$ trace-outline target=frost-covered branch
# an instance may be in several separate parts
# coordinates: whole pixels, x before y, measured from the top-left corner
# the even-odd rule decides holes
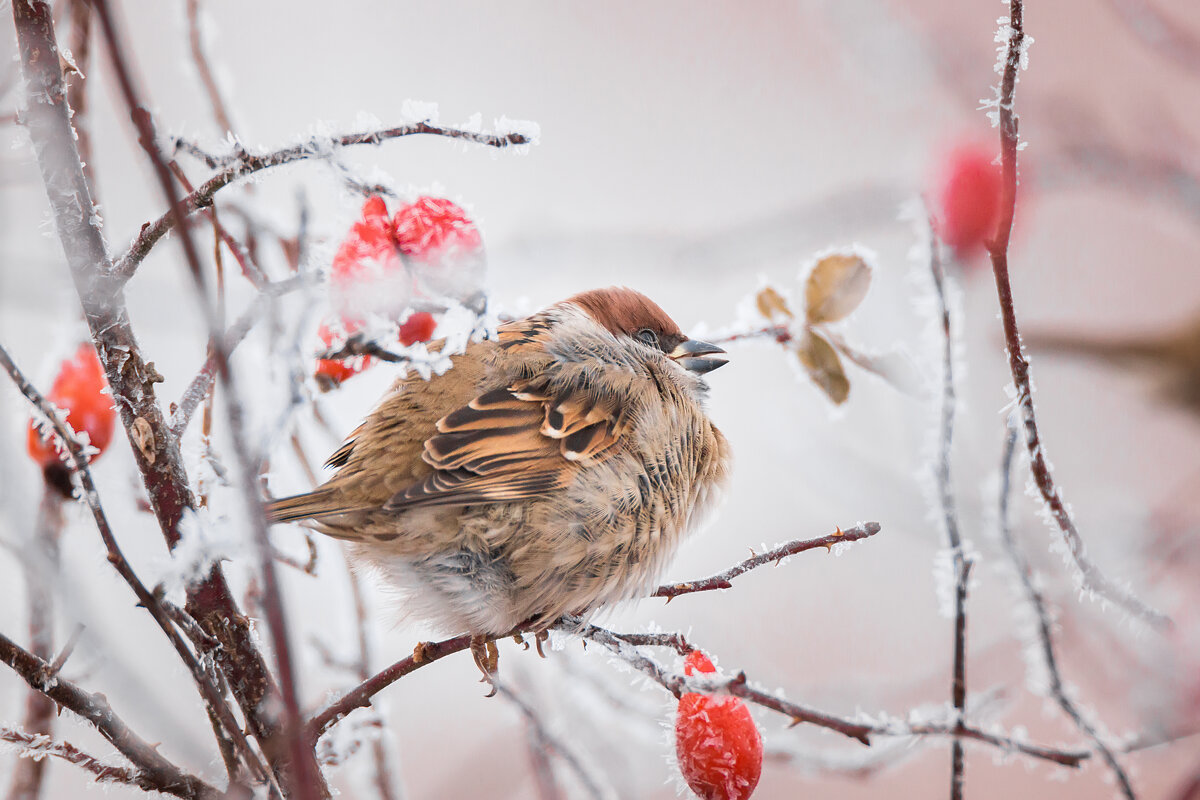
[[[973,563],[966,555],[960,531],[951,471],[954,429],[957,403],[953,359],[954,342],[949,302],[947,297],[946,278],[935,222],[929,219],[930,268],[939,305],[942,339],[943,371],[938,448],[935,469],[938,498],[944,528],[954,567],[954,636],[952,682],[952,699],[958,727],[965,727],[966,701],[966,604],[969,576]],[[959,800],[963,797],[964,771],[964,752],[961,740],[956,736],[952,745],[951,799]]]
[[[413,123],[372,131],[311,139],[300,144],[263,154],[241,153],[231,163],[192,192],[182,201],[184,216],[211,205],[216,192],[239,179],[266,169],[306,160],[324,158],[339,149],[362,144],[380,144],[388,140],[417,135],[432,135],[458,139],[497,148],[531,144],[534,140],[530,135],[517,131],[490,134],[424,122]],[[144,225],[127,252],[113,266],[112,275],[120,284],[132,277],[138,266],[158,241],[176,225],[177,217],[172,210],[157,219]]]
[[[1017,154],[1019,149],[1018,118],[1014,108],[1014,98],[1019,72],[1024,66],[1026,51],[1022,0],[1011,0],[1009,25],[1003,30],[1007,35],[1002,81],[996,103],[1000,133],[1002,185],[1001,215],[995,238],[987,243],[997,289],[1003,329],[1016,399],[1015,403],[1021,414],[1033,478],[1050,514],[1061,533],[1084,589],[1120,606],[1137,617],[1159,628],[1169,625],[1169,618],[1144,603],[1130,592],[1113,583],[1088,557],[1085,544],[1051,474],[1038,428],[1033,401],[1029,362],[1024,356],[1009,276],[1008,253],[1015,212],[1017,185]]]
[[[1011,736],[966,725],[957,720],[911,723],[888,717],[876,720],[861,714],[859,719],[845,718],[820,712],[787,700],[778,694],[754,687],[743,671],[730,678],[714,678],[687,676],[672,671],[628,643],[623,635],[590,625],[578,632],[582,638],[602,644],[612,653],[635,669],[645,674],[679,698],[684,692],[732,695],[789,717],[793,724],[809,723],[835,731],[870,746],[872,736],[904,737],[908,736],[965,738],[1074,768],[1090,756],[1088,750],[1063,750],[1032,744]]]
[[[1001,541],[1019,579],[1026,601],[1030,604],[1036,620],[1039,651],[1047,675],[1050,695],[1079,731],[1087,737],[1113,773],[1122,795],[1129,800],[1134,800],[1135,796],[1130,779],[1111,748],[1104,740],[1098,729],[1085,715],[1067,693],[1058,663],[1053,634],[1053,623],[1051,613],[1038,586],[1039,578],[1014,537],[1010,517],[1011,477],[1017,433],[1015,421],[1010,418],[1002,456],[998,522]]]
[[[128,316],[120,283],[111,277],[111,264],[72,130],[63,79],[50,9],[44,0],[12,3],[12,7],[27,95],[23,120],[35,149],[58,235],[87,321],[153,511],[169,548],[180,542],[179,522],[193,504],[177,440],[168,432],[153,386],[162,379],[153,365],[144,360]],[[265,701],[272,696],[273,682],[250,633],[248,620],[239,612],[219,565],[214,565],[203,579],[188,590],[187,610],[222,646],[215,655],[245,713],[249,727],[257,737],[268,739],[274,731],[273,712]]]
[[[257,485],[257,458],[245,445],[248,441],[238,389],[225,347],[219,318],[207,302],[205,273],[188,224],[180,225],[180,241],[209,330],[209,349],[216,359],[218,373],[227,390],[221,393],[231,436],[240,446],[233,448],[239,467],[239,480],[259,558],[259,568],[263,586],[263,604],[273,647],[283,711],[280,733],[286,746],[274,752],[278,763],[290,762],[290,787],[301,800],[312,800],[329,794],[311,750],[304,745],[297,685],[286,620],[264,513]],[[151,118],[140,101],[133,83],[126,53],[114,27],[111,12],[105,0],[93,0],[121,92],[138,133],[138,141],[151,161],[160,186],[176,219],[183,219],[186,212],[165,158],[158,148]]]
[[[867,538],[878,533],[882,527],[876,522],[867,522],[842,531],[840,527],[835,533],[813,539],[793,541],[747,559],[729,569],[705,579],[661,585],[650,596],[670,599],[682,595],[697,592],[731,588],[733,579],[757,567],[772,563],[779,564],[790,556],[813,549],[823,547],[830,551],[834,546]]]
[[[97,783],[111,783],[131,785],[150,791],[157,791],[158,787],[139,770],[105,762],[80,750],[69,742],[52,740],[48,735],[0,726],[0,741],[16,748],[21,764],[28,763],[43,764],[46,757],[55,757],[76,765],[89,772]],[[36,788],[33,793],[21,796],[36,796]]]
[[[131,730],[121,718],[117,716],[103,695],[90,693],[58,676],[49,678],[52,665],[22,648],[0,633],[0,661],[8,665],[34,689],[43,693],[59,705],[73,712],[89,722],[139,770],[140,780],[145,781],[153,790],[191,800],[215,800],[225,795],[200,779],[182,770],[159,753],[156,745],[146,741]]]
[[[231,738],[249,768],[257,774],[260,780],[266,780],[268,773],[260,768],[260,762],[242,733],[239,725],[221,692],[199,662],[157,596],[143,584],[122,552],[102,505],[91,474],[84,448],[66,422],[59,418],[52,405],[27,380],[4,348],[0,345],[0,366],[10,377],[18,389],[47,421],[66,453],[73,480],[78,482],[80,496],[91,512],[107,553],[109,562],[134,593],[140,605],[149,612],[190,672],[209,710],[220,723],[225,735]]]

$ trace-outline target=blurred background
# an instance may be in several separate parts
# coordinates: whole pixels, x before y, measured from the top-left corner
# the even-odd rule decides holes
[[[536,120],[541,140],[522,155],[427,136],[338,151],[336,167],[318,160],[260,173],[250,189],[227,188],[218,202],[252,209],[262,225],[294,232],[303,206],[321,270],[363,204],[345,175],[389,186],[400,198],[431,192],[460,202],[480,227],[488,254],[488,291],[496,308],[520,315],[595,285],[630,285],[653,297],[687,330],[730,326],[762,281],[802,294],[802,269],[820,249],[858,244],[874,252],[872,288],[838,332],[865,353],[904,352],[925,383],[908,394],[851,365],[849,400],[835,409],[785,350],[768,341],[731,347],[731,365],[712,375],[711,414],[736,449],[734,484],[714,521],[682,549],[667,578],[705,577],[768,545],[878,520],[883,533],[834,557],[816,551],[742,577],[731,590],[625,607],[605,618],[614,628],[683,630],[727,670],[737,670],[799,702],[842,715],[941,708],[949,699],[953,622],[939,614],[933,570],[945,536],[930,500],[941,365],[923,223],[901,215],[925,194],[936,200],[951,153],[961,142],[997,139],[979,105],[993,94],[997,19],[1008,9],[996,0],[824,0],[703,5],[683,2],[309,4],[207,0],[199,4],[202,39],[238,138],[251,151],[400,121],[405,100],[437,103],[440,122]],[[1034,41],[1016,96],[1024,149],[1011,269],[1018,316],[1026,334],[1150,335],[1175,330],[1200,311],[1200,6],[1180,0],[1030,1],[1025,26]],[[1177,621],[1165,636],[1079,595],[1017,467],[1014,524],[1057,609],[1063,670],[1080,703],[1113,736],[1200,728],[1200,411],[1165,397],[1155,371],[1034,353],[1035,398],[1047,451],[1092,556],[1107,573]],[[1028,677],[1029,619],[994,530],[1008,378],[991,271],[978,251],[952,267],[960,400],[954,471],[963,532],[979,555],[969,602],[969,690],[982,699],[978,718],[1050,745],[1085,741]],[[66,675],[99,692],[169,756],[215,781],[223,774],[189,676],[110,570],[84,509],[68,508],[59,630],[87,626]],[[471,660],[460,655],[399,681],[376,702],[387,731],[351,717],[334,731],[332,749],[353,750],[355,738],[381,735],[405,797],[536,797],[523,716],[504,698],[485,699]],[[620,797],[674,797],[669,696],[572,641],[544,661],[502,642],[503,664],[527,700]],[[27,136],[10,115],[23,101],[9,22],[0,49],[4,149],[0,154],[0,340],[43,387],[85,330]],[[949,784],[949,740],[909,743],[880,757],[856,743],[756,711],[771,752],[756,797],[938,797]],[[221,154],[230,148],[191,55],[185,2],[126,0],[116,6],[144,92],[162,132]],[[110,249],[117,253],[164,207],[100,46],[86,69],[96,192]],[[144,262],[126,290],[134,329],[164,379],[161,402],[177,399],[204,360],[205,332],[178,244],[168,239]],[[320,540],[317,576],[283,570],[307,707],[356,682],[333,661],[354,650],[357,627],[339,546]],[[966,784],[971,798],[1112,796],[1111,776],[1097,761],[1076,772],[968,744]],[[93,470],[123,546],[149,582],[172,570],[122,434]],[[28,407],[8,385],[0,397],[0,539],[20,551],[37,514],[41,475],[23,453]],[[314,464],[324,460],[397,374],[383,364],[319,398],[327,427],[302,409],[295,429]],[[1194,736],[1123,758],[1141,798],[1176,798],[1200,768],[1200,741]],[[287,398],[264,340],[251,336],[235,358],[259,436]],[[375,670],[405,655],[426,632],[396,621],[379,589],[368,587]],[[0,550],[0,630],[20,640],[26,625],[21,561]],[[286,438],[272,452],[270,489],[279,495],[307,488]],[[346,796],[371,796],[369,757],[360,751],[329,771]],[[80,770],[53,764],[46,796],[73,797],[88,780]],[[18,720],[26,686],[0,672],[0,720]],[[113,752],[95,733],[63,715],[63,736],[95,753]],[[281,526],[272,535],[281,549],[304,557],[301,531]],[[232,544],[230,576],[242,593],[249,550]],[[231,313],[249,303],[253,287],[231,278]],[[183,444],[190,468],[200,466],[196,425]],[[180,158],[194,183],[210,174],[202,162]],[[586,796],[574,776],[559,768],[569,796]],[[217,420],[217,456],[232,448]],[[235,494],[216,486],[214,509]]]

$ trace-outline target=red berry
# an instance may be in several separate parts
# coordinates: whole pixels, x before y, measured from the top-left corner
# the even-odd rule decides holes
[[[411,314],[399,328],[399,340],[405,346],[409,346],[417,342],[428,342],[432,337],[437,324],[431,313],[422,311]]]
[[[385,201],[380,196],[372,196],[364,202],[361,219],[353,224],[334,257],[332,264],[332,278],[335,284],[342,287],[374,277],[399,267],[400,262],[387,213]]]
[[[965,254],[977,249],[995,236],[999,222],[1003,195],[1003,185],[1000,167],[995,161],[995,151],[983,144],[961,144],[953,149],[945,165],[939,196],[941,208],[939,235],[945,243]]]
[[[104,372],[93,346],[89,343],[81,343],[73,357],[63,362],[46,398],[57,407],[67,412],[66,421],[75,432],[87,434],[91,447],[98,451],[90,455],[89,460],[103,452],[111,441],[116,415],[111,396],[106,393],[107,383]],[[27,446],[29,454],[43,469],[52,468],[60,463],[62,452],[56,437],[42,435],[32,421],[28,431]]]
[[[738,698],[686,693],[680,698],[675,725],[677,759],[681,773],[691,789],[703,800],[741,800],[750,797],[758,783],[761,773],[763,752],[762,738],[745,704]],[[685,674],[716,673],[715,668],[706,655],[694,650],[685,660]]]
[[[354,356],[344,359],[318,359],[314,376],[322,389],[328,391],[349,378],[367,369],[372,361],[371,356]],[[343,319],[339,321],[335,320],[323,322],[318,330],[318,334],[326,350],[339,349],[344,346],[348,337],[359,330],[363,323],[354,319]]]
[[[477,228],[462,209],[450,200],[421,195],[416,201],[401,208],[396,214],[393,221],[394,236],[400,250],[405,256],[428,262],[439,261],[460,253],[474,253],[482,248],[482,240]]]

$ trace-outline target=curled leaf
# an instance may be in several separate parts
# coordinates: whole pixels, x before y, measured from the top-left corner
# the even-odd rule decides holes
[[[812,379],[825,393],[834,404],[841,404],[847,399],[850,386],[840,358],[832,345],[825,338],[807,328],[803,335],[795,340],[794,347],[798,358]]]
[[[871,269],[861,257],[852,253],[839,253],[822,258],[815,266],[807,279],[806,288],[807,320],[811,324],[838,321],[851,313],[861,302],[867,293],[871,278]]]
[[[767,286],[760,290],[756,296],[756,306],[761,315],[769,320],[774,321],[778,317],[790,319],[794,316],[788,306],[785,298],[773,287]]]

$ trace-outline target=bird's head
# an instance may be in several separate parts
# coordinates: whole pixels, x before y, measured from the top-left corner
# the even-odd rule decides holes
[[[663,356],[693,375],[702,375],[727,363],[724,350],[713,344],[688,338],[665,311],[645,295],[626,287],[612,287],[579,293],[565,302],[580,309],[596,324],[643,356]]]

